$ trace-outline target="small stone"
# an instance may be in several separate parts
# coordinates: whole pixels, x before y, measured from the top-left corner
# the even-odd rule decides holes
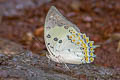
[[[77,11],[79,11],[80,7],[80,1],[72,1],[71,6],[71,8]]]
[[[86,23],[86,27],[89,28],[91,27],[91,24],[90,23]]]
[[[83,21],[87,22],[91,22],[92,20],[93,19],[89,16],[84,16],[83,19]]]

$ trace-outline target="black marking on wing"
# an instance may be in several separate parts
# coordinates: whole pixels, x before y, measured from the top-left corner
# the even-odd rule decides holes
[[[50,43],[47,44],[50,45]]]
[[[55,36],[54,41],[58,41],[58,38],[56,37]]]
[[[49,47],[48,48],[48,49],[53,56],[55,56],[51,51]],[[50,47],[51,47],[51,46],[50,45]],[[50,55],[50,54],[49,53],[49,55]]]
[[[49,34],[48,33],[47,38],[51,38],[51,35]]]
[[[59,40],[59,43],[62,43],[62,40]]]

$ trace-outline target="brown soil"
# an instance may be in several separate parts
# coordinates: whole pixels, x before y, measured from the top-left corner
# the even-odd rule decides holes
[[[97,56],[94,62],[94,64],[100,65],[108,67],[116,68],[120,68],[120,52],[117,51],[118,43],[119,40],[117,40],[113,38],[110,42],[106,43],[108,41],[107,40],[111,39],[111,36],[116,33],[120,33],[120,1],[118,0],[86,0],[80,0],[82,1],[72,0],[67,1],[65,0],[55,0],[48,3],[46,3],[36,8],[32,8],[23,10],[23,12],[24,14],[16,16],[4,16],[2,17],[2,21],[0,25],[0,37],[6,38],[10,40],[12,40],[23,45],[25,49],[26,48],[32,50],[33,52],[41,54],[43,50],[46,50],[45,43],[44,45],[43,30],[44,22],[47,12],[52,5],[56,6],[65,17],[69,20],[76,24],[80,29],[80,31],[87,34],[90,38],[90,40],[94,40],[95,42],[95,44],[101,44],[101,46],[100,47],[96,49],[95,53]],[[34,34],[36,38],[33,37]],[[37,40],[39,37],[39,41]]]

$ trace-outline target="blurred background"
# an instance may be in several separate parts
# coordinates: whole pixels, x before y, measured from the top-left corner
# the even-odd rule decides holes
[[[45,18],[50,7],[54,5],[66,18],[72,22],[77,25],[82,33],[85,33],[91,38],[89,39],[95,41],[96,46],[99,43],[100,47],[95,49],[96,58],[94,62],[94,64],[106,67],[115,68],[120,68],[120,0],[0,0],[0,37],[3,38],[14,41],[15,42],[22,45],[25,49],[29,49],[30,50],[34,53],[41,55],[43,54],[43,52],[47,50],[45,46],[44,39],[43,35],[44,29]]]

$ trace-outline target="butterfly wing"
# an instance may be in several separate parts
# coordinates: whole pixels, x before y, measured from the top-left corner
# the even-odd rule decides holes
[[[45,43],[47,48],[49,52],[49,54],[47,56],[52,60],[56,62],[70,63],[74,64],[89,63],[93,61],[94,54],[91,53],[93,53],[93,49],[92,48],[94,48],[94,46],[91,46],[90,48],[89,44],[93,45],[93,42],[89,41],[89,38],[84,34],[80,33],[80,30],[75,26],[77,25],[75,25],[70,22],[64,17],[62,15],[56,8],[52,6],[49,11],[46,18],[45,22],[44,33]],[[90,49],[92,49],[91,52]]]
[[[46,15],[45,26],[45,33],[49,32],[50,29],[55,27],[56,25],[61,26],[66,25],[66,28],[70,27],[74,27],[74,29],[78,32],[79,32],[81,31],[77,28],[79,27],[75,27],[77,26],[75,25],[66,19],[53,5],[48,12],[47,17]]]

